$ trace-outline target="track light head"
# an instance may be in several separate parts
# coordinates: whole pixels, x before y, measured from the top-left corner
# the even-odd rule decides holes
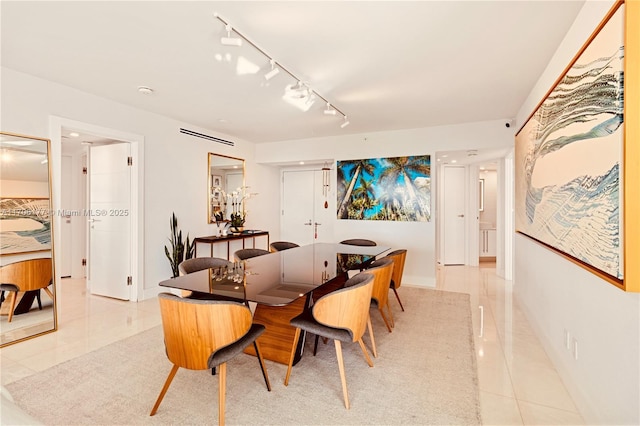
[[[265,80],[269,80],[276,76],[279,72],[280,71],[276,64],[274,60],[270,60],[271,66],[271,70],[264,75]]]
[[[340,127],[343,128],[347,127],[350,123],[347,119],[347,116],[344,116],[344,120],[342,124],[341,123]]]
[[[231,37],[231,33],[233,30],[231,26],[230,25],[226,25],[227,37],[222,37],[221,39],[221,43],[222,45],[231,46],[238,46],[238,47],[242,45],[242,39],[240,38],[235,37]]]
[[[326,109],[324,110],[324,114],[327,115],[331,115],[335,116],[337,112],[329,103],[326,104]]]

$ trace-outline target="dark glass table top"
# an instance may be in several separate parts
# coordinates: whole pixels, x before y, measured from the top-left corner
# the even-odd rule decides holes
[[[273,306],[285,305],[311,292],[316,288],[351,269],[355,269],[375,259],[375,257],[389,250],[389,248],[380,246],[366,247],[327,243],[316,243],[252,258],[240,262],[230,263],[229,267],[208,269],[163,281],[159,284],[160,286],[211,294]]]

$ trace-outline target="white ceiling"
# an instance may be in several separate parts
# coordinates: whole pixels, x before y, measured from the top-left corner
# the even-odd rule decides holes
[[[94,94],[252,142],[262,142],[434,126],[514,117],[585,1],[308,1],[285,2],[263,1],[184,1],[104,1],[38,2],[1,1],[1,65]],[[270,68],[267,59],[246,43],[241,48],[220,45],[220,37],[226,35],[223,24],[213,17],[215,11],[254,43],[349,116],[350,126],[341,129],[342,116],[325,116],[321,100],[305,113],[282,101],[283,87],[295,81],[283,72],[268,82],[262,77]],[[263,68],[255,75],[236,75],[236,61],[240,56]],[[155,90],[151,95],[138,94],[137,86],[149,86]],[[216,61],[216,54],[231,53],[232,61]]]

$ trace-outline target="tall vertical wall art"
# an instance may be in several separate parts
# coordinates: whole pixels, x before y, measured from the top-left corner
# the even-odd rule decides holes
[[[517,231],[566,256],[573,261],[621,288],[625,288],[625,200],[624,193],[625,143],[630,143],[626,130],[627,120],[636,120],[625,111],[626,83],[625,12],[625,1],[619,1],[611,10],[517,134],[515,159],[516,175],[516,227]]]
[[[429,221],[431,216],[430,155],[417,156],[337,161],[337,215],[338,219],[405,221]]]

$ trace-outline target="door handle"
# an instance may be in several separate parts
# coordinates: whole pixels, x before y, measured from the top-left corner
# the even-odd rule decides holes
[[[321,225],[321,223],[319,223],[315,222],[315,224],[314,222],[315,226]]]
[[[312,225],[312,221],[310,219],[308,222],[303,224],[304,225],[312,226],[310,225]]]
[[[94,219],[88,219],[87,221],[90,223],[96,222],[100,222],[102,220]]]
[[[463,218],[464,216],[464,214],[461,214],[457,215],[458,217]]]

